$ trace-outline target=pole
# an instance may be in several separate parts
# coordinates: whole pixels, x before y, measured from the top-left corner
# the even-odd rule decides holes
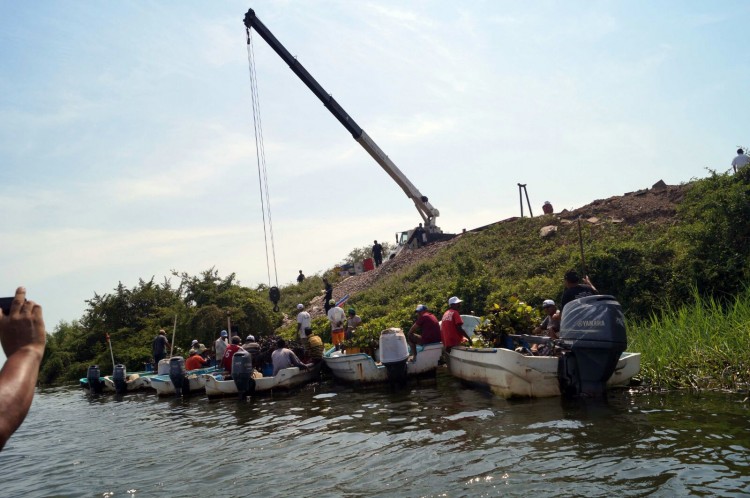
[[[228,338],[230,345],[231,343],[232,334],[231,327],[231,316],[228,312],[227,315],[227,326]]]
[[[587,270],[586,266],[584,250],[582,238],[582,232],[580,215],[577,220],[578,224],[579,244],[582,264],[583,274],[584,278],[587,274]]]
[[[523,187],[526,198],[529,211],[530,218],[533,218],[533,214],[531,206],[529,199],[528,192],[526,186],[526,184],[524,184]]]
[[[114,370],[115,364],[112,346],[110,337],[108,333],[104,333],[106,334],[106,339],[109,346],[110,351],[111,355],[112,364],[113,368],[113,376],[114,374]]]
[[[177,314],[175,314],[173,329],[172,341],[171,345],[170,354],[170,358],[171,358],[173,353],[174,347],[175,338],[177,321]]]
[[[520,209],[521,217],[522,219],[524,215],[523,200],[522,188],[525,186],[519,183],[518,182],[519,193],[519,197]]]

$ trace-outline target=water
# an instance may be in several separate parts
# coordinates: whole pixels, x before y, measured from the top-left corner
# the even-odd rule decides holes
[[[0,454],[0,467],[5,475],[0,497],[85,496],[185,496],[469,496],[682,496],[689,495],[738,496],[750,493],[750,426],[745,396],[720,394],[691,395],[679,393],[662,395],[617,391],[606,401],[552,399],[505,401],[482,391],[467,389],[442,370],[436,380],[425,381],[400,394],[382,390],[356,390],[326,382],[306,387],[294,393],[239,402],[233,398],[210,402],[201,395],[187,400],[157,398],[150,391],[118,398],[113,396],[91,397],[76,387],[39,391],[26,421]]]

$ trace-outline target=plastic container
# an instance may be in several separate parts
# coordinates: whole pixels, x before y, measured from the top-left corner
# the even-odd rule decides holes
[[[363,267],[365,272],[373,270],[375,267],[373,258],[368,258],[363,260]]]
[[[381,332],[380,339],[380,361],[384,364],[405,361],[408,357],[408,345],[404,334],[402,330],[398,328],[390,328]]]
[[[273,366],[270,364],[268,364],[263,367],[262,372],[264,377],[272,377],[273,375]]]

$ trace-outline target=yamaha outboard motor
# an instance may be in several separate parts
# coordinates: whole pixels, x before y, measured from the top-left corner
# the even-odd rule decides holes
[[[127,392],[127,378],[126,367],[121,364],[117,364],[114,368],[112,379],[115,386],[115,390],[117,394],[123,394]]]
[[[584,395],[604,395],[607,381],[613,373],[620,357],[627,345],[625,322],[621,307],[612,295],[595,295],[581,298],[566,304],[563,313],[560,335],[564,348],[568,349],[559,360],[558,371],[561,392],[566,396]]]
[[[169,377],[175,389],[176,396],[180,396],[189,394],[189,385],[185,373],[185,361],[183,357],[177,356],[171,358],[169,361]]]
[[[92,394],[101,394],[102,390],[103,384],[100,378],[100,370],[98,365],[92,365],[88,368],[87,375],[87,383],[89,389]]]
[[[397,328],[390,328],[381,332],[379,346],[380,344],[380,358],[387,371],[389,383],[392,388],[398,387],[402,387],[406,384],[407,374],[408,347],[405,336],[402,330]]]
[[[246,351],[241,349],[236,352],[232,358],[232,365],[231,374],[241,399],[245,399],[248,394],[252,394],[255,389],[255,381],[252,376],[253,368],[252,355]]]

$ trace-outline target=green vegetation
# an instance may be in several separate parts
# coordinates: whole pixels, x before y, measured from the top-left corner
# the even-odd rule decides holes
[[[587,262],[587,272],[601,293],[613,295],[620,301],[629,323],[630,350],[643,352],[643,378],[657,387],[685,387],[735,388],[748,384],[747,348],[750,296],[745,286],[750,272],[750,170],[733,176],[711,172],[708,178],[692,181],[675,219],[668,223],[648,221],[635,225],[606,222],[583,225],[582,236]],[[578,225],[547,216],[501,223],[477,233],[466,233],[433,257],[386,276],[348,302],[364,320],[352,345],[370,343],[385,327],[409,328],[415,318],[413,311],[418,303],[426,304],[439,318],[446,309],[448,296],[457,295],[464,300],[462,311],[482,315],[513,306],[515,296],[536,310],[549,297],[559,302],[564,271],[580,267]],[[170,329],[176,313],[179,323],[177,344],[186,346],[193,337],[208,345],[226,322],[226,310],[243,329],[265,335],[281,325],[281,318],[272,312],[265,285],[252,290],[238,285],[232,276],[222,279],[212,269],[196,277],[174,274],[181,282],[175,290],[167,283],[142,282],[131,291],[118,286],[113,295],[95,296],[81,321],[61,325],[51,339],[42,377],[44,383],[81,377],[90,363],[110,364],[103,333],[110,332],[118,360],[135,369],[150,356],[150,343],[158,328]],[[324,288],[320,276],[313,276],[281,290],[280,311],[294,317],[296,303],[307,303]],[[330,331],[325,317],[313,319],[313,331],[330,343]],[[545,240],[538,235],[541,227],[551,224],[557,225],[557,234]],[[294,322],[277,330],[284,337],[294,336]],[[335,286],[339,278],[332,269],[326,275]],[[365,247],[352,251],[353,256],[368,255]]]

